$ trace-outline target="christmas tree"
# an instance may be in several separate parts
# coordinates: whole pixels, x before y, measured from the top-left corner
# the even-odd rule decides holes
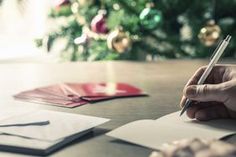
[[[219,41],[228,34],[233,36],[233,40],[227,49],[225,56],[234,56],[235,47],[232,43],[236,42],[235,20],[236,14],[235,10],[236,6],[236,1],[228,0],[221,1],[211,0],[204,1],[192,0],[101,0],[59,0],[52,9],[49,16],[55,20],[64,21],[55,29],[50,31],[44,38],[35,40],[38,46],[46,46],[49,53],[58,38],[63,38],[65,42],[64,48],[61,53],[63,59],[72,61],[83,60],[87,61],[100,60],[145,60],[149,58],[153,59],[158,58],[196,58],[209,57]]]

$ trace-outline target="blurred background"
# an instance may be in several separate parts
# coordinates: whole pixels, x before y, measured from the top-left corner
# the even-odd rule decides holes
[[[82,61],[111,60],[123,60],[154,61],[166,59],[185,58],[208,58],[221,39],[222,39],[228,34],[233,36],[232,40],[224,56],[230,58],[235,58],[236,29],[236,0],[225,0],[223,1],[211,0],[200,1],[198,0],[100,0],[0,0],[0,63],[7,62],[59,62]]]

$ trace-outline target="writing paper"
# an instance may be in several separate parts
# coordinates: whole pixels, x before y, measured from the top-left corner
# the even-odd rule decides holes
[[[28,110],[26,109],[22,110],[11,108],[0,111],[0,125],[3,127],[0,127],[0,150],[26,153],[37,155],[44,155],[51,152],[68,143],[82,136],[90,131],[95,127],[109,121],[109,119],[97,117],[75,114],[60,112],[45,110],[40,110],[32,109]],[[48,120],[48,125],[20,125],[23,124],[32,123],[47,122]],[[5,124],[8,127],[4,127]]]
[[[49,125],[41,126],[31,126],[19,127],[15,126],[11,127],[0,127],[0,132],[5,133],[7,133],[32,138],[52,141],[57,140],[82,131],[89,129],[94,126],[99,125],[109,120],[107,120],[107,119],[89,116],[79,115],[67,113],[51,111],[43,110],[39,110],[32,112],[20,117],[14,117],[6,120],[0,121],[0,124],[3,125],[15,123],[24,123],[36,121],[35,122],[46,120],[47,120],[51,123]]]
[[[212,121],[202,122],[188,119],[186,115],[182,117],[178,117],[180,112],[174,112],[176,113],[169,114],[160,118],[156,120],[140,120],[129,123],[114,130],[106,134],[109,136],[129,142],[154,149],[159,149],[163,144],[186,138],[193,138],[214,139],[218,139],[228,135],[234,134],[236,131],[236,121],[231,119],[211,120]]]

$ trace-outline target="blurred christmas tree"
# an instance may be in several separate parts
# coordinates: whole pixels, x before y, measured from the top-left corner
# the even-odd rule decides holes
[[[181,58],[186,57],[197,58],[210,56],[218,41],[228,34],[236,37],[236,25],[235,21],[236,13],[236,0],[225,0],[223,1],[209,0],[204,1],[194,0],[106,0],[59,0],[55,7],[51,9],[50,17],[64,22],[56,30],[52,31],[43,38],[36,41],[39,46],[46,46],[49,51],[58,38],[63,38],[67,42],[61,55],[64,59],[73,61],[80,60],[113,60],[117,59],[144,60],[148,57],[151,58],[161,57],[168,58]],[[236,38],[233,38],[225,56],[234,56],[235,46],[231,43],[236,43]]]

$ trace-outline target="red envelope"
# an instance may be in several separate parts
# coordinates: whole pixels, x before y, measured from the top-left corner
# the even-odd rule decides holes
[[[81,99],[75,100],[68,100],[61,98],[56,97],[56,98],[53,96],[42,94],[38,94],[34,91],[26,91],[28,92],[23,92],[18,94],[14,96],[14,98],[25,101],[37,103],[43,104],[47,104],[59,106],[66,107],[75,107],[83,105],[89,102],[86,101]]]
[[[139,89],[133,86],[127,84],[121,83],[64,83],[62,84],[58,84],[45,87],[38,88],[31,90],[22,92],[14,96],[17,99],[33,102],[48,104],[56,105],[66,107],[74,107],[83,105],[89,102],[95,102],[103,100],[111,99],[116,98],[136,96],[143,96],[148,95],[144,93]]]
[[[80,98],[84,100],[87,100],[91,102],[96,101],[121,97],[141,96],[143,96],[148,95],[144,93],[144,92],[137,88],[133,86],[123,83],[88,83],[80,84],[70,83],[66,83],[67,86],[74,91],[75,91],[80,94]]]

